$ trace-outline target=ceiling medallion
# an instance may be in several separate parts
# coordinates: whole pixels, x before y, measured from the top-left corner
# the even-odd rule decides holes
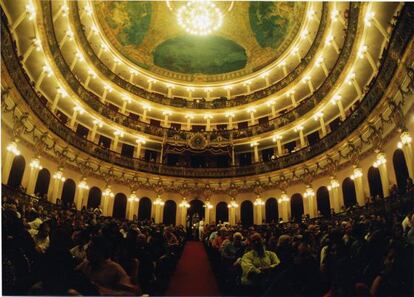
[[[177,17],[178,24],[188,33],[193,35],[204,36],[218,30],[222,25],[224,16],[222,12],[213,2],[205,0],[192,0],[194,1],[189,1],[184,5],[179,8],[176,13]]]

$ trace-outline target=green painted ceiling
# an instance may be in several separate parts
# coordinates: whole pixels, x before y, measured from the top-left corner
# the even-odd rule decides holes
[[[272,62],[280,56],[293,40],[299,30],[304,13],[306,4],[299,2],[235,2],[231,11],[226,13],[222,27],[211,35],[205,36],[195,36],[187,34],[177,23],[175,15],[170,11],[165,2],[115,1],[95,2],[95,13],[106,38],[119,52],[132,62],[139,66],[155,73],[168,77],[177,78],[189,81],[196,80],[219,80],[238,77],[256,71]],[[223,11],[230,6],[228,2],[215,2]]]

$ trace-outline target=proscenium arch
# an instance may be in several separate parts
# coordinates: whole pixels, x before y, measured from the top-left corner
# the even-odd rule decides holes
[[[163,216],[163,224],[168,226],[169,225],[175,225],[176,223],[176,217],[177,205],[175,201],[171,200],[167,200],[164,205]]]
[[[228,222],[229,220],[229,212],[227,203],[222,201],[223,202],[219,202],[216,206],[216,222],[218,223],[219,221],[224,222]]]
[[[46,193],[47,195],[48,191],[50,183],[50,173],[48,169],[47,168],[43,168],[39,171],[35,186],[34,193],[40,197],[43,197]]]
[[[87,206],[88,210],[90,208],[96,209],[95,208],[99,207],[101,203],[102,191],[97,187],[92,187],[89,191],[88,195]]]
[[[242,202],[240,207],[241,217],[241,222],[243,226],[252,226],[254,221],[253,218],[253,204],[250,200],[246,200]]]
[[[370,192],[372,199],[376,199],[379,195],[380,198],[384,198],[384,195],[382,185],[380,172],[378,168],[371,166],[368,171],[368,180],[369,184]]]
[[[403,193],[405,190],[407,182],[409,175],[408,169],[404,153],[401,149],[398,149],[394,151],[393,158],[393,165],[397,181],[398,188],[400,193]]]
[[[76,185],[74,181],[73,180],[69,178],[70,179],[66,179],[63,185],[62,193],[62,197],[61,198],[63,206],[68,207],[72,206],[71,205],[74,201],[76,189]]]
[[[17,155],[13,160],[9,176],[7,183],[7,185],[14,188],[18,188],[21,184],[22,181],[26,163],[25,158],[21,155]]]
[[[290,200],[291,204],[291,213],[292,219],[296,221],[300,221],[302,220],[302,216],[304,213],[304,209],[303,198],[301,194],[300,193],[296,193],[294,194],[293,194]]]
[[[141,220],[150,220],[151,218],[151,214],[152,204],[151,200],[147,197],[142,197],[139,202],[138,213],[138,219]]]
[[[119,219],[123,219],[126,217],[127,199],[126,195],[123,193],[117,193],[114,198],[113,212],[112,215],[115,218]]]
[[[344,179],[342,185],[342,189],[344,200],[344,206],[347,208],[352,206],[356,204],[357,203],[356,190],[354,181],[349,177],[348,177]]]
[[[321,187],[317,189],[317,208],[319,212],[320,212],[322,216],[326,217],[330,216],[330,211],[331,207],[330,202],[330,197],[328,188],[324,186]]]
[[[277,223],[279,218],[278,211],[278,203],[276,199],[276,198],[271,197],[266,200],[265,207],[265,215],[266,223],[273,223],[271,222]]]

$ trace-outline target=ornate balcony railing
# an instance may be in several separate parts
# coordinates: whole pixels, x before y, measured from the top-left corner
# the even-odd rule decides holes
[[[156,174],[185,177],[206,178],[217,178],[243,176],[259,174],[284,168],[300,163],[319,155],[342,141],[363,123],[383,96],[399,65],[400,59],[414,35],[414,26],[412,26],[412,20],[414,16],[414,5],[410,3],[405,5],[398,20],[396,27],[391,36],[389,46],[384,52],[378,75],[373,81],[359,107],[343,123],[340,128],[330,133],[317,143],[285,156],[280,157],[277,162],[259,163],[250,166],[242,167],[216,168],[206,168],[198,169],[169,166],[157,163],[146,162],[139,159],[125,157],[116,152],[106,150],[94,143],[79,137],[70,129],[61,123],[51,111],[45,107],[31,84],[30,80],[21,66],[18,58],[16,49],[7,25],[7,19],[2,10],[2,58],[9,73],[22,97],[31,107],[33,111],[51,131],[76,148],[94,157],[110,163],[134,170]]]
[[[308,112],[327,95],[332,85],[338,80],[339,76],[344,68],[352,50],[355,34],[357,30],[360,3],[352,3],[349,14],[348,27],[343,47],[339,56],[331,72],[322,85],[308,98],[295,108],[271,120],[265,125],[256,125],[241,129],[207,132],[203,132],[206,138],[212,138],[208,135],[211,133],[218,136],[225,141],[229,139],[240,139],[267,132],[283,126],[299,118]],[[52,7],[49,1],[43,1],[42,6],[44,11],[49,13],[44,13],[44,21],[46,25],[46,34],[48,38],[49,45],[56,63],[70,86],[86,104],[99,113],[111,120],[119,124],[138,131],[152,135],[161,137],[178,134],[177,132],[168,128],[156,127],[144,122],[133,120],[127,116],[119,112],[113,110],[100,101],[99,97],[85,89],[73,74],[61,53],[53,28],[53,24],[50,11]],[[123,86],[129,91],[134,90],[134,86],[126,82],[112,72],[95,56],[93,51],[88,42],[84,41],[84,45],[87,45],[86,50],[88,56],[100,70],[110,79],[115,82],[122,81],[126,83]],[[78,35],[86,39],[81,29],[77,25]],[[185,133],[193,134],[191,132],[179,132],[180,134]],[[326,9],[324,5],[324,13],[326,13]]]

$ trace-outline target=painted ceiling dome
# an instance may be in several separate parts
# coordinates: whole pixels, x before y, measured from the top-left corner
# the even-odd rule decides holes
[[[100,27],[109,43],[119,54],[139,68],[165,77],[189,81],[216,81],[240,77],[255,72],[277,61],[280,56],[289,46],[297,35],[301,26],[306,7],[306,3],[296,2],[220,2],[213,4],[225,14],[222,26],[216,31],[211,34],[200,36],[188,34],[177,22],[176,12],[180,5],[175,2],[173,9],[164,2],[116,1],[94,2],[94,13]]]

